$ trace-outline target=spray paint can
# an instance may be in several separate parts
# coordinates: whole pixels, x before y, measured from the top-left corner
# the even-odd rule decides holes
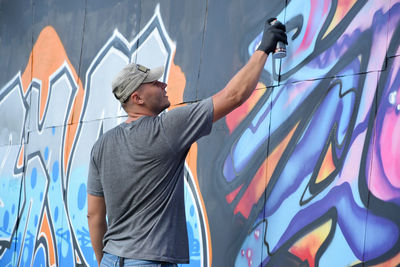
[[[274,57],[272,58],[280,59],[286,57],[286,45],[282,42],[278,41],[275,50],[272,56]],[[273,25],[279,21],[275,19],[269,24]]]

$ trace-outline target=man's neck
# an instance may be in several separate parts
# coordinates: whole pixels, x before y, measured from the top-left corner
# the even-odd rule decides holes
[[[158,115],[150,112],[130,112],[129,114],[128,112],[128,117],[126,121],[125,122],[125,123],[129,123],[133,121],[135,121],[142,117],[147,116],[154,117]]]
[[[133,121],[135,121],[144,116],[149,116],[147,115],[142,114],[142,115],[137,114],[133,114],[129,115],[128,113],[128,117],[125,122],[125,123],[129,123]]]

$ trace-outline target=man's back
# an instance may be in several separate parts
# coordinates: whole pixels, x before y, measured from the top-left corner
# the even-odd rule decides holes
[[[91,165],[88,183],[88,193],[99,196],[104,196],[107,209],[108,229],[104,237],[104,251],[121,257],[182,263],[189,262],[184,201],[184,186],[183,175],[184,161],[189,147],[197,139],[210,131],[212,122],[212,103],[209,99],[200,103],[177,109],[157,117],[144,116],[137,120],[130,123],[123,123],[103,135],[96,143],[93,148],[91,158]]]

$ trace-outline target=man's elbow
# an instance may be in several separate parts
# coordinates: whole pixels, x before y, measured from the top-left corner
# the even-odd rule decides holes
[[[87,219],[91,221],[100,221],[105,220],[106,214],[106,208],[105,204],[104,199],[103,197],[99,197],[88,194],[88,198],[87,215]]]
[[[239,93],[231,95],[229,100],[231,104],[233,110],[237,108],[243,104],[248,98],[248,95],[244,94],[240,94]]]
[[[93,220],[94,215],[92,214],[87,213],[86,217],[87,217],[88,220]]]
[[[105,216],[103,214],[99,213],[89,213],[88,211],[87,215],[87,219],[90,220],[100,220],[105,219]]]
[[[89,226],[96,224],[97,220],[98,222],[98,217],[97,217],[93,214],[87,213],[87,218]]]
[[[87,219],[89,224],[96,225],[104,224],[105,221],[106,223],[106,218],[105,214],[97,212],[88,212],[87,215]]]

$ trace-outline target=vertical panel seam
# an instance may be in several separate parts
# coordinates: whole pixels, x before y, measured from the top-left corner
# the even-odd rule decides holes
[[[202,58],[204,49],[205,37],[207,25],[208,9],[208,0],[206,0],[205,12],[203,28],[202,41],[200,52],[199,68],[198,69],[196,85],[195,90],[196,95],[195,100],[196,103],[199,99],[198,98],[198,94],[200,75],[202,63]]]

